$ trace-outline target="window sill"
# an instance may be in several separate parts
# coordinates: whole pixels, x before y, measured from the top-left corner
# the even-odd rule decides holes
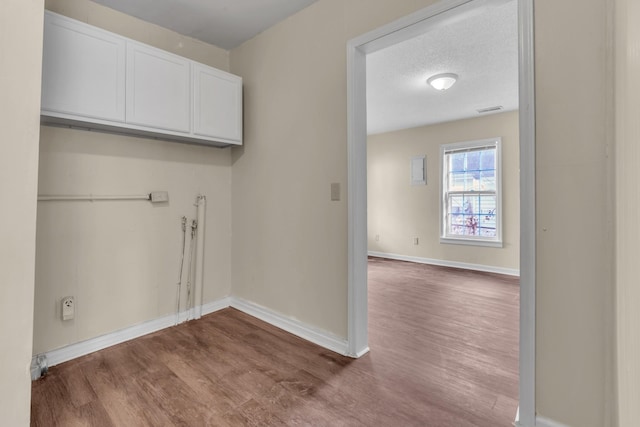
[[[451,244],[466,245],[488,247],[493,247],[502,248],[503,246],[503,241],[489,240],[476,239],[466,238],[460,238],[440,237],[440,244]]]

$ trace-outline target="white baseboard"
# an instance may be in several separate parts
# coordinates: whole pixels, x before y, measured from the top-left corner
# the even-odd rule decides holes
[[[232,307],[295,335],[342,355],[347,355],[348,347],[347,341],[332,334],[290,318],[271,310],[242,299],[233,297],[227,297],[202,305],[202,315],[210,314],[228,307]],[[43,353],[47,359],[48,366],[53,366],[123,342],[127,341],[176,325],[176,315],[174,314],[145,322],[94,338]],[[194,318],[194,310],[178,313],[178,324]],[[32,360],[35,360],[38,355],[34,355]]]
[[[519,405],[518,407],[516,417],[514,423],[513,423],[515,427],[570,427],[560,423],[544,417],[536,416],[535,422],[535,426],[522,424],[519,419]]]
[[[294,319],[288,317],[269,309],[239,298],[231,297],[231,307],[235,308],[243,312],[306,340],[342,355],[348,355],[348,344],[347,340],[320,329],[316,328]]]
[[[355,359],[357,359],[363,356],[369,352],[370,350],[370,349],[367,345],[367,347],[360,351],[355,353],[356,354],[344,354]]]
[[[208,303],[202,305],[202,315],[206,315],[230,307],[231,303],[231,297],[227,297]]]
[[[44,353],[47,359],[48,366],[53,366],[117,344],[176,325],[176,315],[172,314],[156,319],[148,321],[110,333],[94,338],[53,350]],[[202,314],[208,314],[230,306],[230,297],[219,300],[202,305]],[[194,317],[190,311],[185,311],[178,314],[178,324]],[[33,356],[34,360],[38,355]]]
[[[569,427],[569,426],[547,418],[539,416],[536,416],[536,427]]]
[[[402,255],[389,253],[385,253],[373,251],[369,251],[368,254],[370,256],[398,260],[426,264],[449,267],[502,274],[513,276],[519,276],[520,272],[519,269],[513,269],[501,267],[467,263],[453,261],[433,259]]]

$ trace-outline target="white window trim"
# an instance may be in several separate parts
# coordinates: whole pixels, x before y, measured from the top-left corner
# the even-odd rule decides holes
[[[440,197],[440,244],[455,244],[490,247],[503,247],[502,230],[503,232],[502,187],[502,157],[501,150],[502,142],[500,137],[445,144],[440,145],[440,181],[439,185]],[[454,237],[446,236],[446,217],[444,184],[446,180],[445,152],[485,146],[489,146],[495,145],[496,151],[496,238],[489,239],[477,236]]]

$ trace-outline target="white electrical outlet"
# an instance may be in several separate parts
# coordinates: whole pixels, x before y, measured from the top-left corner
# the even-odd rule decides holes
[[[70,320],[74,318],[75,312],[75,300],[73,296],[69,296],[62,298],[61,305],[62,303],[62,320]]]

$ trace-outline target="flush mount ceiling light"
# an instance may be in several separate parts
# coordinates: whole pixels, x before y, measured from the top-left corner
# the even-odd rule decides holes
[[[443,91],[449,89],[457,81],[458,75],[451,73],[441,73],[443,74],[438,74],[431,77],[427,80],[427,83],[437,90]]]

